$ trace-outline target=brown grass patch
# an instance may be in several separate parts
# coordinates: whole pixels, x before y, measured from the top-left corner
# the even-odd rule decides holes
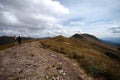
[[[109,51],[103,48],[102,50],[102,47],[98,45],[97,44],[95,48],[95,45],[91,45],[91,43],[86,41],[80,41],[78,40],[65,38],[63,37],[59,39],[59,38],[58,36],[56,40],[56,38],[51,39],[43,40],[41,42],[42,45],[55,51],[63,54],[67,57],[76,61],[77,61],[81,68],[82,67],[84,69],[87,74],[93,77],[98,80],[100,79],[105,80],[119,80],[120,78],[120,66],[119,62],[112,58],[106,55],[105,54],[106,51]]]

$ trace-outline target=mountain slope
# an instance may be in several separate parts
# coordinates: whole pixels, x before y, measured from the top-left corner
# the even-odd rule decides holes
[[[51,50],[44,48],[39,41],[34,41],[36,42],[23,43],[25,44],[15,46],[11,48],[5,50],[1,52],[0,53],[0,80],[93,80],[87,76],[82,69],[81,69],[67,58],[62,55],[55,52]]]
[[[14,43],[14,37],[6,36],[1,36],[0,39],[0,45],[2,45]],[[28,37],[22,37],[22,41],[29,40],[33,39],[32,38]]]
[[[42,41],[42,45],[51,49],[55,51],[59,52],[63,54],[67,57],[71,59],[76,61],[80,67],[81,67],[85,70],[87,74],[93,77],[98,80],[119,80],[120,78],[120,60],[120,52],[119,47],[108,45],[104,43],[95,37],[91,35],[87,34],[76,34],[69,38],[66,38],[62,36],[59,36],[51,39],[47,39]]]
[[[13,43],[14,43],[14,41],[13,37],[3,36],[1,37],[0,38],[0,45],[8,44]]]

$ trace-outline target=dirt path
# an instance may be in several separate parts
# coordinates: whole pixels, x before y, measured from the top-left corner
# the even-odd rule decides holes
[[[1,52],[0,53],[0,80],[91,80],[90,78],[86,77],[82,71],[80,71],[79,67],[71,62],[71,61],[62,55],[55,52],[41,47],[39,42],[37,41],[38,42],[34,42],[26,43],[21,45],[17,45],[17,46],[7,49]]]

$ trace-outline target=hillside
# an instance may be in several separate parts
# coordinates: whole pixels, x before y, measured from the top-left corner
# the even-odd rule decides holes
[[[47,49],[41,45],[42,44],[38,41],[33,41],[35,42],[24,43],[20,45],[17,45],[11,48],[6,49],[0,52],[0,80],[93,80],[93,79],[85,74],[83,70],[79,68],[80,67],[75,64],[77,63],[72,62],[67,58],[61,54],[58,53],[54,51]]]
[[[120,48],[116,46],[112,46],[104,43],[100,40],[94,36],[93,35],[85,34],[76,34],[69,38],[67,38],[62,36],[58,36],[50,39],[48,39],[41,41],[42,43],[42,45],[55,51],[65,55],[67,57],[74,61],[76,61],[79,66],[79,67],[83,68],[88,75],[93,77],[94,79],[99,80],[119,80],[120,78]]]
[[[14,37],[10,36],[1,36],[0,39],[0,45],[2,45],[14,43]],[[25,40],[29,40],[33,38],[28,37],[22,37],[23,42]]]
[[[120,47],[108,45],[109,44],[104,43],[93,35],[85,34],[76,34],[68,38],[67,38],[61,35],[53,38],[44,39],[30,42],[24,43],[20,45],[16,45],[10,48],[1,51],[0,54],[0,80],[119,80],[120,78]]]
[[[10,47],[14,46],[14,37],[6,36],[1,36],[0,39],[0,51]],[[38,39],[36,39],[28,37],[22,37],[22,43],[33,41]]]

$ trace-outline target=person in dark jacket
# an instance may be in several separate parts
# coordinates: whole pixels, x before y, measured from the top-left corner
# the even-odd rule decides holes
[[[19,35],[18,37],[17,40],[18,38],[18,43],[21,44],[21,37]]]

